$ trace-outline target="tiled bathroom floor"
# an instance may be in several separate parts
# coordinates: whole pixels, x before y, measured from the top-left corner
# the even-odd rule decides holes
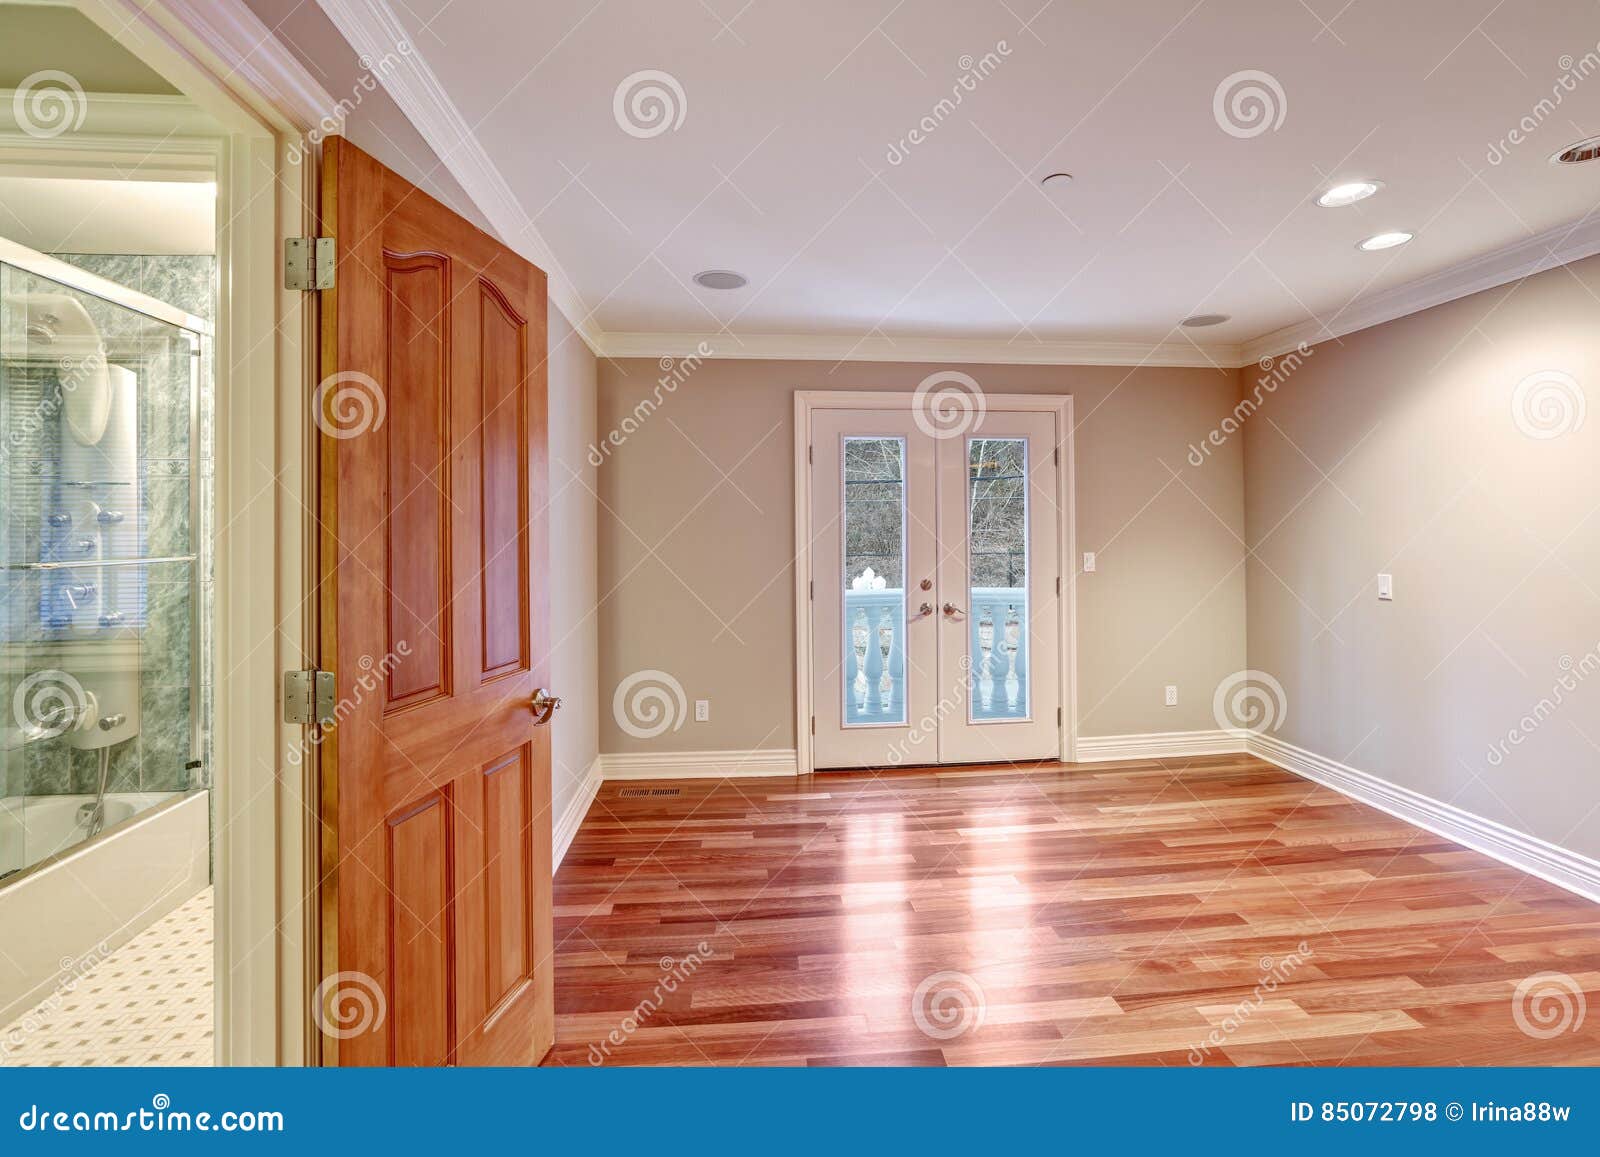
[[[213,1064],[213,892],[208,888],[134,938],[81,977],[74,986],[0,1030],[0,1066],[201,1066]]]

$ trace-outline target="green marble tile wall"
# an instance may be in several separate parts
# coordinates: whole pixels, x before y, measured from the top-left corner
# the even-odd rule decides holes
[[[191,446],[191,368],[187,342],[171,330],[160,340],[145,342],[139,364],[138,513],[124,548],[145,557],[196,554],[196,563],[165,563],[136,568],[141,606],[139,735],[113,748],[109,791],[167,792],[210,783],[214,572],[212,551],[213,405],[211,342],[202,342],[199,354],[197,445]],[[35,432],[0,429],[9,451],[3,464],[8,524],[3,547],[7,563],[37,557],[41,521],[60,460],[54,446],[60,428],[47,421]],[[216,293],[216,265],[214,257],[58,253],[60,259],[211,321]],[[0,796],[93,793],[97,777],[96,752],[73,749],[61,737],[6,751],[0,761]],[[41,630],[38,576],[34,575],[7,585],[6,636],[13,643]],[[83,303],[110,347],[137,332],[149,335],[152,323],[114,305],[85,297]],[[30,372],[8,364],[0,426],[11,422],[52,388],[49,380],[29,380]],[[199,611],[198,670],[193,664],[192,567],[198,570]],[[12,663],[0,681],[0,703],[10,704],[22,672]],[[198,471],[200,486],[199,525],[191,525],[191,478]],[[203,763],[198,771],[187,766],[197,756]],[[47,283],[33,286],[37,292],[55,288]]]

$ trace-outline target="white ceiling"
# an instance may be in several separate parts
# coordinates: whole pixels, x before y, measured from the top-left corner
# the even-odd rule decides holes
[[[1152,342],[1174,340],[1178,320],[1194,312],[1229,312],[1232,322],[1197,334],[1205,342],[1240,343],[1313,317],[1329,323],[1356,299],[1412,281],[1583,217],[1600,198],[1600,164],[1557,169],[1546,158],[1569,141],[1600,132],[1600,14],[1593,0],[1253,0],[900,0],[540,0],[396,0],[392,13],[592,314],[591,323],[611,333],[709,333]],[[614,117],[613,98],[625,76],[647,68],[671,74],[683,90],[682,125],[651,137],[631,136]],[[1225,133],[1212,108],[1220,82],[1242,69],[1268,72],[1284,92],[1281,125],[1250,137]],[[899,165],[885,154],[956,87],[966,62],[988,53],[999,62]],[[1350,209],[1321,210],[1312,199],[1327,184],[1358,176],[1384,180],[1383,193]],[[689,278],[705,267],[738,269],[751,279],[746,290],[719,293],[695,288]],[[1414,243],[1382,254],[1357,252],[1359,238],[1395,228],[1417,231]],[[1060,193],[1040,190],[1038,179],[1060,169],[1077,178]],[[434,139],[447,164],[477,147]],[[1502,143],[1525,117],[1534,127],[1520,146]]]
[[[215,252],[215,185],[208,182],[193,182],[0,176],[0,236],[39,251],[48,253],[209,254]]]

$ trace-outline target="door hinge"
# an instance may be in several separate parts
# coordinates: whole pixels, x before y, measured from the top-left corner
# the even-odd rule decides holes
[[[1062,709],[1058,707],[1057,715],[1057,719],[1058,727],[1062,724],[1063,720],[1063,714]]]
[[[289,290],[312,291],[332,288],[335,283],[335,240],[331,237],[296,237],[286,239],[284,245],[284,288]]]
[[[1059,598],[1062,592],[1062,581],[1059,575],[1056,581],[1056,593]]]
[[[814,446],[808,446],[808,464],[814,463]]]
[[[810,718],[810,731],[812,735],[815,735],[815,717],[813,714]]]
[[[814,601],[814,580],[811,580],[808,584],[808,598]]]
[[[314,669],[289,670],[283,673],[283,718],[285,723],[308,725],[328,725],[336,722],[336,680],[333,672]]]
[[[1059,466],[1060,462],[1060,451],[1059,447],[1056,447],[1053,452],[1055,465]]]

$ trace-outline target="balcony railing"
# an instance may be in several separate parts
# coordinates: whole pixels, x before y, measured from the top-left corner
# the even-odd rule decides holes
[[[845,725],[906,724],[905,593],[901,588],[845,591]],[[968,609],[970,670],[966,692],[973,721],[994,721],[1025,718],[1029,715],[1026,589],[1020,588],[973,588]]]

